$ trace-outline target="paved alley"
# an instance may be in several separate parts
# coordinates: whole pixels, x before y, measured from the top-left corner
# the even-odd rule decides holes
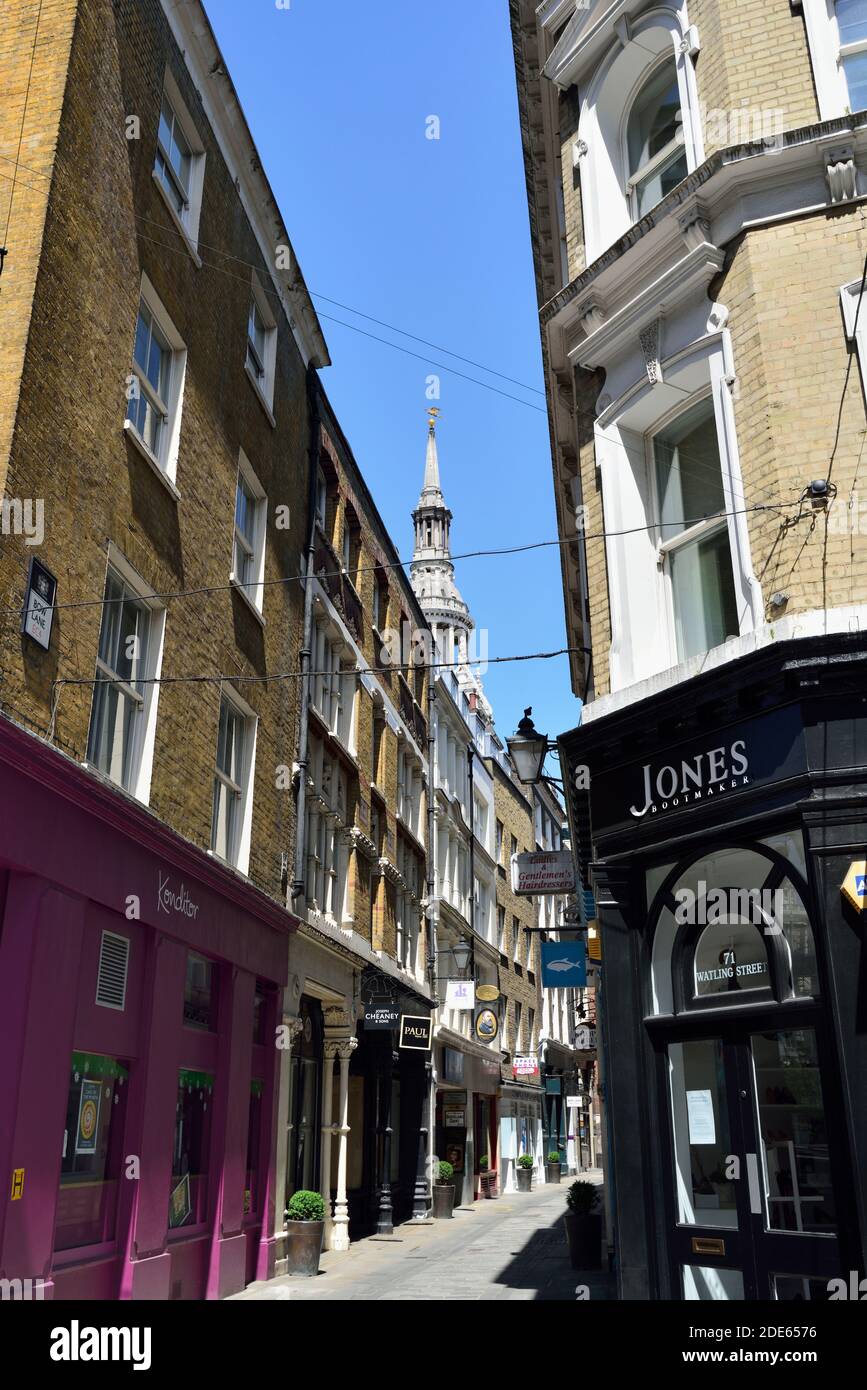
[[[455,1210],[453,1220],[397,1227],[392,1237],[371,1237],[355,1243],[347,1254],[323,1253],[317,1278],[284,1277],[250,1285],[237,1299],[348,1300],[575,1300],[577,1285],[587,1285],[591,1300],[613,1297],[613,1279],[604,1272],[581,1273],[570,1268],[562,1215],[566,1207],[567,1183],[558,1186],[544,1186],[528,1195],[516,1193]],[[600,1173],[581,1175],[599,1183]]]

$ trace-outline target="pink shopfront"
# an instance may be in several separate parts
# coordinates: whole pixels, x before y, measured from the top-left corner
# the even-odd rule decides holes
[[[276,1118],[280,1055],[274,1044],[288,962],[288,935],[298,921],[269,898],[173,833],[138,805],[35,737],[0,717],[0,1154],[3,1188],[0,1204],[0,1278],[44,1280],[44,1298],[190,1299],[223,1297],[274,1271]]]

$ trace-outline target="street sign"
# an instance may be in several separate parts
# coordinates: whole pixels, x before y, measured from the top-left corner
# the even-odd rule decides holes
[[[862,912],[867,908],[867,860],[852,861],[841,888],[842,893],[855,909]]]
[[[53,574],[35,558],[31,557],[22,622],[22,632],[33,640],[45,650],[49,649],[57,585],[57,581]]]
[[[513,1078],[524,1077],[532,1078],[539,1076],[539,1066],[537,1057],[526,1055],[518,1055],[513,1058]]]
[[[511,858],[513,892],[519,895],[537,895],[571,893],[575,888],[575,869],[571,851],[546,851],[515,854]]]

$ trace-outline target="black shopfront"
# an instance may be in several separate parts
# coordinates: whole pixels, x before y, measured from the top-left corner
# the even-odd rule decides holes
[[[862,638],[844,636],[780,643],[587,723],[560,739],[573,832],[583,866],[590,862],[602,940],[601,1025],[604,1043],[615,1270],[622,1299],[823,1300],[853,1271],[864,1278],[867,1208],[867,964],[862,917],[840,891],[851,865],[867,855],[867,656]]]
[[[426,1168],[431,1067],[429,1047],[423,1046],[424,1038],[408,1036],[400,1021],[409,1018],[416,1020],[408,1032],[430,1036],[432,999],[404,988],[372,966],[364,974],[362,989],[362,1014],[356,1029],[357,1044],[350,1062],[351,1135],[353,1147],[348,1194],[350,1240],[373,1234],[389,1235],[394,1227],[413,1216],[426,1216],[429,1199]]]

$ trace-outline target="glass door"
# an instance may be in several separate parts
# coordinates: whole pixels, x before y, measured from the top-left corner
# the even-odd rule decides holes
[[[827,1299],[827,1281],[839,1274],[836,1211],[831,1179],[828,1130],[821,1081],[817,1037],[814,1028],[753,1030],[733,1023],[714,1036],[670,1042],[666,1054],[671,1112],[675,1226],[672,1248],[681,1298],[689,1300],[792,1299]]]

